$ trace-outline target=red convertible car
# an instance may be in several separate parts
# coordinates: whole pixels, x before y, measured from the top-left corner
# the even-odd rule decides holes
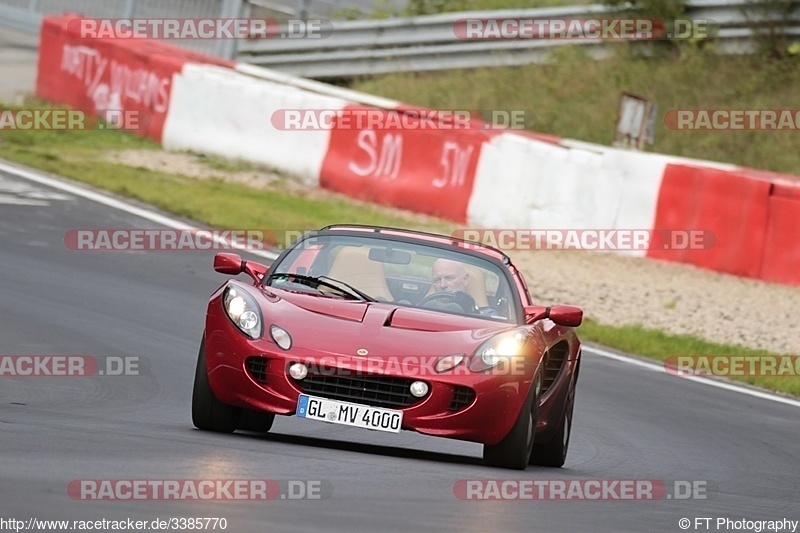
[[[549,307],[533,304],[524,278],[506,255],[497,249],[447,236],[391,228],[339,225],[307,233],[285,250],[270,266],[244,260],[236,254],[220,253],[214,259],[215,271],[233,276],[245,272],[253,282],[229,279],[210,299],[196,370],[192,404],[193,423],[198,429],[222,432],[244,431],[268,432],[276,415],[293,415],[308,420],[396,433],[402,430],[481,443],[487,465],[524,470],[528,464],[561,467],[568,449],[581,352],[579,339],[572,328],[581,324],[582,310],[564,305]]]

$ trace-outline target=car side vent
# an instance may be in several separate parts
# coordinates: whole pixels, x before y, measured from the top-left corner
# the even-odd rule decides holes
[[[455,386],[452,400],[448,408],[449,411],[458,411],[472,404],[476,395],[474,390],[468,387],[460,386]]]
[[[245,364],[249,375],[256,381],[261,384],[267,384],[267,359],[260,357],[250,357],[246,359]]]
[[[567,358],[569,347],[566,342],[561,342],[550,348],[548,353],[543,382],[543,393],[546,393],[556,381]]]

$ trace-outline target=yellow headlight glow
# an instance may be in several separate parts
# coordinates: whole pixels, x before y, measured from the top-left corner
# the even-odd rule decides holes
[[[228,304],[228,312],[233,319],[238,318],[245,310],[246,304],[242,297],[236,296],[230,300]]]

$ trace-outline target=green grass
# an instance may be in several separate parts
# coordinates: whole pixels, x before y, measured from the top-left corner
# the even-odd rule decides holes
[[[239,229],[309,229],[335,223],[357,223],[416,228],[451,233],[454,227],[451,223],[397,214],[378,207],[323,193],[318,198],[305,196],[279,183],[274,190],[256,190],[240,185],[225,183],[218,180],[202,180],[109,162],[104,160],[108,151],[134,149],[157,149],[158,145],[148,140],[117,131],[95,130],[58,132],[44,131],[27,132],[0,131],[0,157],[79,181],[154,205],[162,209],[215,227]],[[716,344],[685,335],[672,335],[635,326],[613,327],[586,320],[579,330],[582,339],[595,342],[627,352],[658,359],[676,355],[751,355],[766,353],[745,348]],[[743,378],[747,382],[775,390],[800,395],[800,385],[797,378],[759,378]],[[253,170],[247,163],[201,158],[212,168],[219,170]]]
[[[630,55],[631,48],[624,43],[618,43],[616,56],[606,61],[591,60],[578,45],[559,49],[550,64],[513,67],[498,67],[419,73],[399,73],[358,80],[351,84],[354,89],[418,105],[442,109],[524,110],[535,118],[526,124],[526,128],[563,137],[610,145],[613,140],[619,98],[622,91],[637,93],[654,101],[658,107],[654,145],[646,147],[648,151],[727,162],[769,170],[800,174],[800,152],[797,148],[797,131],[676,131],[665,128],[663,117],[668,109],[703,108],[740,109],[793,109],[797,107],[796,89],[800,84],[800,53],[778,61],[760,55],[744,56],[721,56],[694,46],[681,47],[680,57],[637,58]]]
[[[219,180],[203,180],[105,161],[106,153],[113,150],[134,149],[159,149],[156,143],[129,134],[106,130],[62,132],[44,131],[0,131],[0,157],[54,173],[145,202],[174,213],[216,227],[235,229],[279,230],[284,229],[312,229],[335,223],[354,223],[390,226],[407,226],[419,217],[397,215],[378,207],[331,194],[321,194],[316,197],[304,197],[283,180],[269,190],[255,190],[243,185],[225,183]],[[206,165],[215,170],[223,171],[254,170],[243,162],[226,162],[211,158],[200,158]],[[426,226],[436,231],[452,231],[450,223],[434,220]]]
[[[583,341],[593,342],[629,353],[647,357],[662,361],[672,357],[683,356],[717,356],[721,357],[738,356],[769,356],[778,355],[767,351],[710,342],[691,335],[674,335],[640,326],[611,326],[599,324],[588,318],[578,329],[578,333]],[[800,396],[800,376],[743,376],[734,379],[765,388]]]
[[[202,158],[204,164],[209,168],[226,172],[230,172],[249,171],[256,170],[256,167],[252,164],[248,162],[239,160],[226,160],[208,156],[201,154],[196,154]],[[265,169],[274,173],[275,169]]]

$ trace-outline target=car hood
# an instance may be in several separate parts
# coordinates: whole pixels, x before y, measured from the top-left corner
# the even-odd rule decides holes
[[[495,334],[518,326],[506,323],[494,324],[488,320],[454,315],[433,311],[403,307],[388,303],[345,300],[268,289],[269,295],[262,304],[266,330],[274,323],[289,332],[293,340],[293,350],[309,351],[315,354],[357,354],[359,350],[367,350],[370,357],[415,355],[437,356],[458,353],[472,354],[484,340]],[[269,332],[264,338],[269,341]]]

